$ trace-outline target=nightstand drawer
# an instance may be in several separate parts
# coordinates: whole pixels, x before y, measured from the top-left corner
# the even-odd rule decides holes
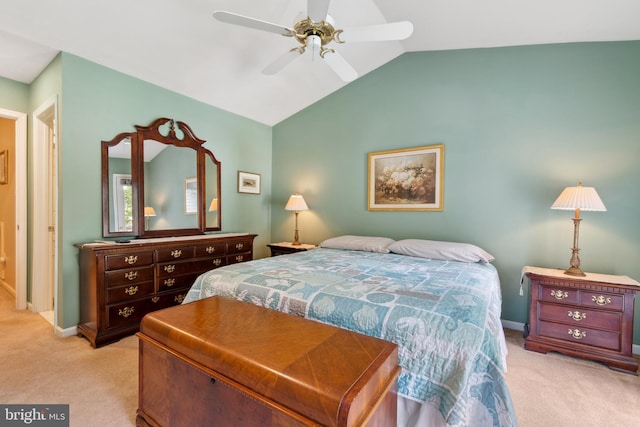
[[[592,310],[577,306],[550,304],[551,303],[539,302],[539,319],[541,320],[564,323],[573,327],[592,327],[616,331],[620,331],[622,318],[620,312],[612,312]]]
[[[543,321],[538,322],[539,329],[538,331],[539,335],[570,342],[599,347],[615,351],[620,351],[620,333],[608,331],[603,331],[577,326],[568,325]]]
[[[581,302],[583,306],[602,308],[608,310],[622,311],[624,304],[624,296],[617,294],[612,294],[599,292],[583,291],[581,293]]]
[[[540,285],[540,300],[544,301],[559,302],[570,304],[580,304],[579,295],[579,291],[575,289],[562,288],[558,286]]]

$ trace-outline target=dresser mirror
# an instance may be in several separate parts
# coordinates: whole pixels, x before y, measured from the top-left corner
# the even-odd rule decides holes
[[[205,141],[198,139],[186,123],[163,117],[146,126],[135,126],[137,132],[121,133],[111,140],[102,142],[103,237],[160,237],[202,234],[207,231],[219,231],[221,227],[220,164],[211,151],[203,147]]]

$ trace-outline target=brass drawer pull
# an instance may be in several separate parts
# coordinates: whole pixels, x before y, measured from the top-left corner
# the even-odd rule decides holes
[[[118,313],[119,315],[125,318],[129,317],[130,316],[134,313],[134,307],[125,307],[124,309],[120,309]]]
[[[242,262],[243,260],[243,255],[237,255],[235,259],[236,259],[237,262]]]
[[[175,265],[165,265],[164,267],[164,271],[170,273],[171,273],[175,271]]]
[[[221,265],[222,263],[221,259],[218,258],[218,259],[213,260],[213,263],[216,267]]]
[[[568,312],[568,316],[572,318],[572,319],[576,321],[580,321],[586,318],[586,313],[581,313],[578,311],[573,311],[569,310]]]
[[[180,258],[182,254],[182,251],[178,249],[179,250],[175,250],[171,251],[171,256],[173,256],[175,258]]]
[[[159,297],[155,296],[150,300],[154,303],[157,303],[160,299]]]
[[[603,306],[611,303],[611,299],[610,297],[606,297],[602,295],[597,296],[597,297],[594,295],[591,300],[597,304],[601,306]]]
[[[126,278],[131,281],[137,278],[138,274],[138,272],[136,271],[130,271],[132,272],[125,273],[125,278]]]
[[[581,331],[578,329],[568,329],[568,334],[572,336],[574,338],[579,340],[586,337],[586,335],[587,335],[585,331]]]
[[[211,246],[210,246],[205,249],[205,251],[209,254],[211,254],[215,252],[215,247]]]
[[[237,243],[235,246],[236,249],[238,250],[242,250],[244,246],[244,244],[242,243]]]
[[[555,299],[560,300],[567,298],[569,296],[567,291],[555,290],[553,290],[552,289],[551,294]]]
[[[173,278],[169,278],[171,279],[165,279],[164,281],[164,285],[167,285],[165,286],[170,287],[174,285],[175,283],[175,279]]]
[[[174,301],[180,304],[181,304],[185,297],[186,296],[181,294],[174,297]]]
[[[126,256],[124,261],[130,265],[136,264],[135,263],[137,262],[138,258],[137,256],[132,255],[130,256]]]
[[[130,287],[125,289],[125,293],[131,296],[136,294],[138,291],[138,286],[132,286]]]

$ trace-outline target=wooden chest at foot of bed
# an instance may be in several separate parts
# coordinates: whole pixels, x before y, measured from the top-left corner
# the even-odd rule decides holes
[[[390,426],[396,424],[397,402],[396,383],[400,369],[397,363],[397,346],[389,342],[223,297],[212,297],[195,302],[150,313],[143,318],[138,336],[140,341],[138,425],[190,426],[292,426],[315,425],[340,426]]]

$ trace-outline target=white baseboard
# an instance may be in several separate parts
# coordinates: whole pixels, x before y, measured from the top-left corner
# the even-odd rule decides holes
[[[63,338],[71,336],[77,335],[77,327],[75,326],[69,328],[63,329],[56,325],[55,330],[55,335],[56,335]]]
[[[511,329],[513,330],[524,331],[524,323],[517,322],[505,320],[501,319],[501,321],[503,328]],[[633,344],[632,346],[632,350],[633,354],[640,355],[640,345]]]

